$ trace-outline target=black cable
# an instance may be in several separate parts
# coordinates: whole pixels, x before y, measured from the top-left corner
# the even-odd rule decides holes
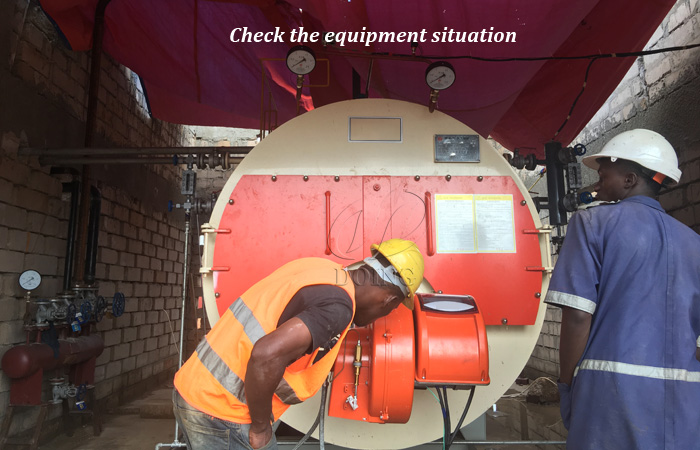
[[[450,411],[447,392],[447,388],[443,386],[443,393],[445,405],[446,429],[445,440],[446,440],[445,444],[447,445],[447,441],[451,434],[451,422]]]
[[[605,58],[614,58],[637,57],[662,53],[686,50],[700,47],[700,43],[694,44],[633,52],[627,52],[600,54],[594,54],[574,56],[553,56],[531,57],[491,58],[481,57],[470,55],[450,56],[426,55],[419,58],[421,61],[466,59],[485,62],[507,62],[530,61],[571,60],[579,60],[588,59],[590,61],[587,67],[582,88],[572,104],[568,114],[564,121],[554,135],[552,139],[556,138],[568,122],[578,101],[584,92],[587,82],[591,67],[595,61]],[[373,52],[367,52],[348,50],[344,49],[340,50],[334,47],[339,53],[350,57],[354,53],[362,53],[366,56],[379,57],[386,56],[390,56],[394,59],[399,58],[405,58],[408,60],[417,60],[416,56],[412,54],[401,54]]]
[[[448,450],[452,444],[463,423],[470,408],[474,394],[475,390],[475,386],[472,386],[470,392],[468,400],[466,405],[454,431],[450,434],[448,442],[446,444],[445,450]]]
[[[593,58],[589,63],[586,70],[582,87],[579,93],[572,104],[569,111],[567,116],[564,121],[551,139],[554,140],[562,130],[568,122],[579,99],[582,95],[587,85],[587,81],[589,76],[590,70],[594,62],[601,58]]]
[[[448,417],[442,393],[440,387],[436,387],[436,391],[438,395],[438,398],[442,412],[443,416],[443,442],[446,446],[450,433],[450,429],[448,428],[447,417]]]
[[[691,49],[700,47],[700,43],[681,46],[669,47],[652,50],[648,50],[632,52],[619,52],[603,54],[595,54],[571,56],[549,56],[527,57],[492,58],[469,55],[448,56],[440,55],[422,55],[419,59],[426,60],[443,60],[466,59],[487,62],[537,61],[558,60],[569,60],[592,59],[608,58],[627,57],[635,57],[667,52],[672,52]],[[354,53],[377,57],[381,59],[382,56],[390,56],[396,58],[416,59],[417,57],[411,54],[404,54],[380,52],[367,52],[345,49],[340,49],[334,46],[334,50],[346,56],[350,56]]]
[[[327,391],[329,384],[327,380],[322,387],[321,398],[321,405],[319,411],[315,420],[311,427],[308,431],[299,441],[292,450],[298,450],[308,439],[315,430],[319,424],[323,413],[326,401]]]
[[[320,421],[319,438],[319,446],[320,450],[325,450],[325,438],[324,434],[325,430],[325,415],[324,411],[325,407],[327,390],[329,383],[328,378],[322,388],[321,404],[319,412]]]

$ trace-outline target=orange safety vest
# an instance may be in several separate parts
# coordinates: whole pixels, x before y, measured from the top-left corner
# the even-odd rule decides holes
[[[302,258],[286,264],[250,288],[230,306],[198,346],[195,352],[175,375],[174,384],[179,393],[188,403],[206,414],[235,423],[251,423],[245,396],[245,377],[248,363],[255,341],[275,330],[280,317],[292,297],[304,286],[324,284],[339,286],[348,293],[353,303],[353,317],[355,312],[355,289],[353,283],[341,265],[322,258]],[[286,369],[272,399],[272,413],[276,421],[289,406],[305,401],[319,390],[331,369],[350,324],[348,324],[337,343],[318,361],[314,363],[318,348],[310,355],[304,355]]]

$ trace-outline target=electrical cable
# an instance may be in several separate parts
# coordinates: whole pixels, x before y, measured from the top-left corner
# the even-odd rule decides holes
[[[325,409],[327,386],[328,388],[328,379],[327,379],[322,389],[321,404],[319,412],[320,418],[319,441],[319,450],[325,450],[325,416],[324,409]]]
[[[292,450],[298,450],[308,439],[311,435],[316,429],[320,422],[323,415],[324,408],[326,403],[327,391],[329,384],[327,379],[322,388],[321,395],[321,404],[316,418],[310,429],[306,433],[293,448]]]
[[[446,415],[445,416],[446,422],[445,426],[446,436],[450,437],[451,433],[451,422],[450,411],[447,392],[447,388],[443,385],[443,396],[444,398]],[[449,439],[446,445],[446,449],[450,448],[449,447]]]
[[[466,417],[471,405],[475,390],[475,386],[472,386],[470,390],[469,398],[461,416],[454,431],[450,434],[449,439],[447,443],[446,450],[451,446]]]
[[[562,130],[568,122],[579,99],[582,95],[586,87],[591,67],[596,61],[601,58],[593,58],[589,63],[586,70],[582,87],[579,93],[573,102],[571,106],[567,116],[552,138],[553,141]]]
[[[448,60],[467,59],[476,61],[489,62],[555,61],[566,60],[590,60],[586,69],[582,88],[574,100],[570,108],[567,116],[552,138],[553,141],[564,128],[568,122],[578,101],[582,95],[586,87],[590,71],[593,63],[601,59],[613,58],[637,57],[663,53],[681,51],[700,47],[700,43],[680,46],[668,47],[657,49],[632,52],[620,52],[601,54],[595,54],[572,56],[552,56],[530,57],[490,58],[470,55],[447,56],[431,55],[423,55],[419,58],[412,54],[401,54],[381,52],[365,52],[358,50],[340,49],[333,45],[334,53],[346,56],[362,56],[374,58],[390,57],[392,59],[400,59],[404,58],[408,61],[415,61],[428,62],[431,60]]]
[[[444,417],[444,409],[442,409],[442,402],[441,402],[433,391],[429,389],[426,390],[431,393],[438,403],[439,403]],[[445,450],[446,440],[447,442],[447,437],[444,432],[444,425],[443,427],[443,450]],[[436,387],[436,391],[438,390]]]
[[[440,387],[436,387],[436,392],[437,392],[443,416],[443,434],[444,438],[443,438],[445,449],[447,444],[447,439],[449,438],[450,432],[447,426],[447,418],[450,412],[446,410],[445,404],[442,393]]]
[[[631,52],[618,52],[602,54],[596,54],[569,56],[555,56],[521,57],[492,58],[469,55],[446,56],[444,55],[423,55],[419,58],[411,54],[405,54],[381,52],[365,52],[360,50],[340,49],[333,45],[334,53],[352,57],[352,55],[373,57],[381,59],[384,56],[395,58],[405,58],[408,60],[445,60],[466,59],[485,62],[509,62],[532,61],[565,60],[597,59],[604,58],[608,58],[635,57],[667,52],[672,52],[691,49],[700,47],[700,43],[656,49]]]

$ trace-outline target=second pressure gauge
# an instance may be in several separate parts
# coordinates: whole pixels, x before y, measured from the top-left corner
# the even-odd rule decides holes
[[[456,74],[454,69],[451,64],[443,61],[439,61],[434,63],[433,63],[427,68],[425,76],[426,82],[431,89],[438,90],[443,90],[451,86],[454,82],[456,78]]]
[[[315,68],[316,60],[313,50],[306,46],[301,45],[290,48],[286,58],[286,63],[289,70],[298,75],[304,75],[310,73]]]
[[[38,288],[41,282],[41,275],[37,271],[33,270],[27,270],[22,273],[19,278],[19,283],[22,288],[28,291]]]

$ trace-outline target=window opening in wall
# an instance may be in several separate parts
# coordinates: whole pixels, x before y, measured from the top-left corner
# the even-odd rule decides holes
[[[135,96],[138,106],[147,112],[149,118],[153,117],[145,85],[139,75],[132,71],[128,69],[132,82],[136,89]]]

